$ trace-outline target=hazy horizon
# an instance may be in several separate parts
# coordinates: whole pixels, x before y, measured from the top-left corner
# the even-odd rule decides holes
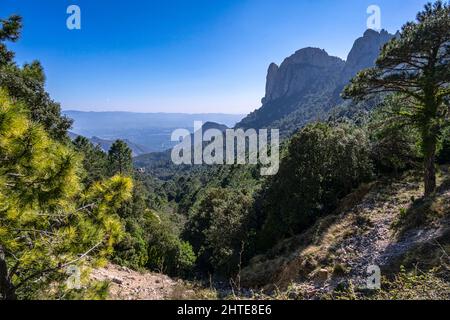
[[[178,115],[176,114],[183,115],[224,115],[243,116],[248,115],[245,113],[236,113],[214,112],[162,112],[154,111],[156,112],[148,111],[150,112],[140,111],[131,111],[121,110],[119,109],[115,111],[107,110],[78,110],[73,108],[70,108],[66,109],[62,109],[62,113],[78,112],[83,113],[121,113],[144,114],[157,114]]]

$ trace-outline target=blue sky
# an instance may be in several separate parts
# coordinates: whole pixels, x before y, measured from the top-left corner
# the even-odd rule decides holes
[[[64,109],[99,111],[176,112],[196,113],[201,112],[246,113],[259,107],[264,90],[267,67],[272,62],[281,63],[283,59],[299,49],[308,46],[324,48],[328,53],[345,59],[355,39],[366,30],[367,6],[374,4],[380,6],[382,14],[382,27],[391,32],[398,30],[405,21],[412,20],[427,1],[417,0],[193,0],[129,0],[125,1],[93,0],[0,0],[0,18],[16,12],[24,17],[24,29],[21,41],[9,46],[15,50],[18,63],[39,59],[44,66],[47,76],[47,88],[54,99],[62,103]],[[68,30],[66,26],[66,8],[74,3],[81,8],[81,30]]]

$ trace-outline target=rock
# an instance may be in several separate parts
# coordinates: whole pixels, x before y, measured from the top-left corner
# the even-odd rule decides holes
[[[277,75],[277,73],[279,69],[278,65],[274,63],[271,63],[268,69],[266,80],[266,97],[261,100],[262,104],[265,104],[270,98],[271,100],[271,93],[274,92],[276,83]]]
[[[373,66],[383,45],[396,36],[388,33],[387,31],[383,30],[380,32],[368,29],[364,34],[364,35],[356,40],[347,58],[346,63],[341,76],[341,82],[345,84],[361,70]]]
[[[327,269],[321,269],[317,271],[314,278],[316,278],[314,279],[321,282],[325,282],[329,277],[329,273]]]
[[[269,66],[266,79],[266,91],[261,108],[250,114],[236,125],[240,128],[255,128],[270,127],[274,125],[282,131],[296,126],[301,127],[307,122],[316,119],[343,101],[340,97],[341,92],[350,79],[363,69],[373,66],[382,46],[395,36],[385,31],[377,32],[369,29],[364,35],[355,41],[353,47],[345,61],[337,57],[330,56],[325,50],[310,47],[299,50],[282,62],[279,66],[273,63]]]
[[[297,51],[291,56],[284,60],[280,67],[273,63],[269,67],[267,76],[266,91],[266,95],[262,102],[265,104],[277,99],[291,97],[306,91],[313,85],[318,85],[323,82],[329,82],[340,73],[344,66],[344,61],[336,57],[329,56],[326,51],[321,49],[308,47]]]
[[[123,282],[123,280],[119,278],[115,277],[113,277],[111,281],[114,283],[121,285]]]

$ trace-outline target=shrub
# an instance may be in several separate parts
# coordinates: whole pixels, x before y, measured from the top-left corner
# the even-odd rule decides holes
[[[206,192],[206,194],[200,202],[197,210],[191,215],[184,232],[184,236],[191,242],[198,255],[198,265],[201,269],[219,273],[225,275],[229,275],[235,272],[238,267],[243,245],[248,235],[247,227],[248,223],[250,209],[253,202],[252,197],[243,191],[221,188],[212,188]]]
[[[285,237],[299,233],[313,224],[319,216],[332,212],[336,207],[340,199],[349,193],[362,182],[369,180],[372,176],[372,166],[369,156],[369,143],[364,131],[345,124],[336,127],[323,123],[316,123],[306,127],[291,139],[287,156],[282,161],[279,173],[267,183],[262,195],[262,204],[259,215],[266,217],[261,231],[257,237],[260,249],[268,248]]]
[[[166,273],[172,276],[184,276],[191,271],[196,261],[196,257],[191,245],[187,242],[181,241],[171,222],[167,217],[154,214],[151,217],[147,222],[146,229],[148,248],[148,259],[147,268],[160,272]]]

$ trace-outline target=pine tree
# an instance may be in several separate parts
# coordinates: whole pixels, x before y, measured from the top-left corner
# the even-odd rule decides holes
[[[368,69],[361,72],[352,80],[350,85],[344,90],[344,97],[362,99],[372,95],[385,92],[401,94],[404,106],[394,117],[400,118],[417,128],[421,135],[421,146],[424,159],[424,175],[425,195],[428,196],[436,190],[436,180],[435,165],[437,145],[441,134],[449,121],[450,89],[450,5],[442,1],[438,1],[433,4],[427,4],[422,12],[418,13],[416,22],[410,22],[404,25],[399,37],[395,38],[384,46],[374,68]]]
[[[133,166],[132,163],[132,151],[124,141],[120,140],[116,140],[111,147],[108,154],[108,158],[109,164],[110,174],[113,175],[118,173],[124,175],[131,175]]]
[[[88,256],[92,264],[112,254],[113,247],[122,237],[123,229],[116,211],[131,196],[132,182],[129,178],[117,176],[103,182],[97,182],[83,192],[79,181],[80,163],[79,156],[66,146],[51,139],[42,127],[27,119],[27,110],[23,105],[12,102],[4,90],[0,90],[0,296],[4,299],[27,298],[35,298],[51,284],[62,283],[67,279],[66,270],[68,266],[84,267]]]
[[[6,19],[0,19],[1,28],[0,29],[0,65],[4,65],[12,62],[14,57],[14,53],[8,50],[2,42],[6,41],[10,41],[14,42],[18,40],[20,32],[22,25],[22,18],[16,15],[14,15]]]
[[[86,186],[90,186],[93,182],[98,181],[104,179],[107,175],[107,167],[108,161],[106,153],[104,153],[98,145],[94,146],[86,137],[79,136],[72,142],[75,148],[83,157],[83,165],[85,172],[82,181]]]

